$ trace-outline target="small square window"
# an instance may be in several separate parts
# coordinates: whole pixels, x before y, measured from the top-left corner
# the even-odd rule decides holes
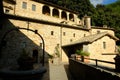
[[[64,31],[63,33],[64,37],[66,34]]]
[[[98,35],[100,32],[100,30],[98,30],[97,33]]]
[[[27,9],[27,2],[23,2],[22,4],[22,8],[25,9]]]
[[[5,13],[9,13],[10,11],[11,10],[5,9]]]
[[[54,31],[51,31],[51,35],[54,35]]]
[[[36,11],[36,5],[32,4],[32,11]]]
[[[84,34],[84,38],[86,35],[87,34]]]
[[[73,37],[75,37],[75,33],[74,32]]]
[[[74,40],[70,39],[70,43],[71,42]]]

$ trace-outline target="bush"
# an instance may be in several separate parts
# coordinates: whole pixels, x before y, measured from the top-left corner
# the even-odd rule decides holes
[[[76,54],[83,56],[89,56],[91,54],[89,52],[80,50],[76,50]]]

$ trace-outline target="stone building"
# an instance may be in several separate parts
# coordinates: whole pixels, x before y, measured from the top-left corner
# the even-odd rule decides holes
[[[3,0],[3,5],[5,16],[1,31],[0,32],[3,35],[9,30],[16,27],[24,28],[33,30],[37,30],[38,32],[43,38],[45,42],[45,47],[46,57],[48,53],[49,54],[54,54],[54,50],[56,45],[59,44],[60,46],[60,57],[63,62],[67,62],[68,60],[68,55],[74,53],[66,53],[64,49],[62,48],[71,47],[77,45],[82,46],[83,50],[86,50],[91,53],[89,58],[97,58],[101,59],[108,60],[108,56],[107,58],[103,55],[101,54],[108,53],[115,54],[116,41],[120,39],[115,37],[115,35],[114,30],[106,26],[100,27],[95,26],[91,26],[91,18],[88,16],[84,16],[82,20],[81,20],[77,17],[78,13],[62,7],[53,4],[40,0]],[[20,32],[14,32],[14,31],[9,33],[6,38],[7,46],[4,47],[3,50],[2,54],[5,59],[1,60],[1,64],[3,61],[3,63],[9,61],[10,64],[13,60],[13,57],[17,59],[16,52],[17,53],[21,53],[21,50],[24,46],[30,54],[31,56],[35,55],[39,63],[42,50],[41,46],[43,45],[41,39],[35,34],[30,31],[20,30]],[[109,60],[112,60],[110,59],[114,57],[112,56],[111,56]],[[16,54],[14,57],[13,54],[14,52]],[[7,57],[4,55],[8,55]]]

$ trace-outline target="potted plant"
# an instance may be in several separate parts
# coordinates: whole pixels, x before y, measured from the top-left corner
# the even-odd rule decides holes
[[[89,56],[91,54],[89,52],[81,50],[76,50],[75,54],[76,52],[76,54],[81,56],[81,61],[84,62],[84,56]]]
[[[27,54],[27,52],[24,48],[22,52],[22,53],[18,59],[17,58],[17,62],[19,66],[19,70],[28,70],[33,69],[33,65],[35,61],[33,57],[32,59],[31,55],[30,57],[28,52]]]

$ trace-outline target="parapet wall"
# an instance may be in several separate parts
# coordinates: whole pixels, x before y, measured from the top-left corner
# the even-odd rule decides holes
[[[81,62],[76,61],[72,59],[69,59],[69,67],[70,71],[73,76],[75,80],[120,80],[119,72],[118,74],[117,74],[113,72],[98,68],[96,68],[94,67]]]

